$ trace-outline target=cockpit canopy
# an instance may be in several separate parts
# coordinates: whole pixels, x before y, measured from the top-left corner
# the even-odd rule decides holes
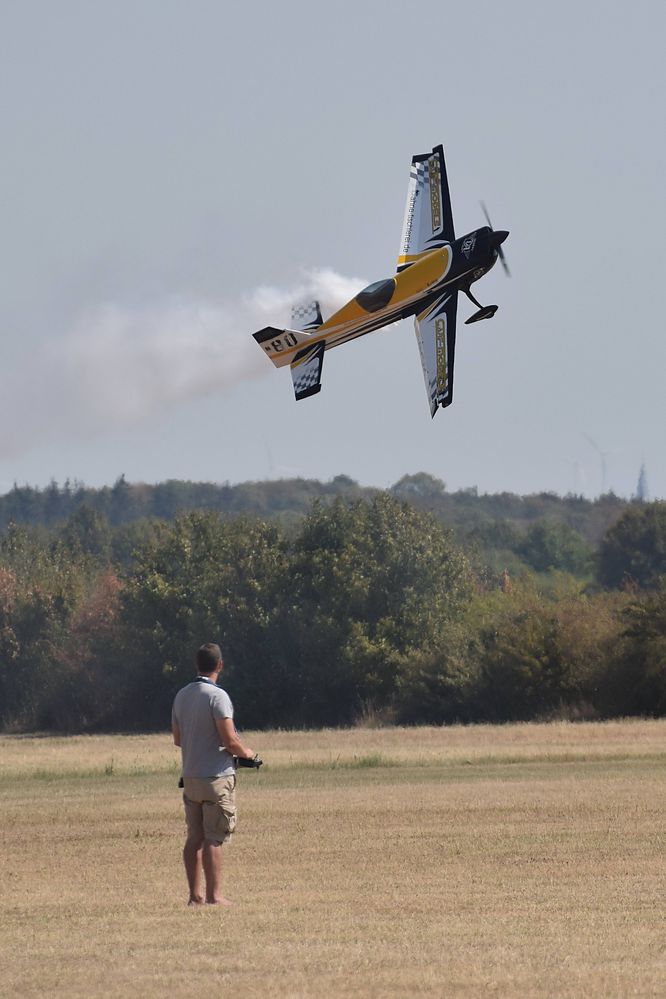
[[[359,293],[356,297],[356,301],[361,308],[368,312],[376,312],[384,308],[390,302],[396,286],[395,278],[390,278],[372,283]]]

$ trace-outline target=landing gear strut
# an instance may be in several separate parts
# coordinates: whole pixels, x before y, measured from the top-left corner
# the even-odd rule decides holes
[[[472,303],[478,307],[478,311],[468,318],[465,322],[465,324],[469,324],[486,319],[492,318],[495,314],[498,308],[497,305],[482,306],[480,302],[478,302],[469,289],[463,289],[465,295],[469,298]]]

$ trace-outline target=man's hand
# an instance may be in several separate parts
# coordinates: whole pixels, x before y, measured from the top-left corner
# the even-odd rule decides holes
[[[252,768],[259,769],[263,764],[263,762],[256,753],[252,758],[239,757],[235,757],[235,762],[237,766],[244,768]]]

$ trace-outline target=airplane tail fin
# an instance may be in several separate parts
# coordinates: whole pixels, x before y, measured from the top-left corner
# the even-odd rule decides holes
[[[281,329],[270,326],[254,333],[253,337],[276,367],[285,366],[294,360],[294,348],[301,344],[306,345],[311,338],[311,334],[301,330]]]
[[[291,326],[293,330],[310,331],[315,331],[323,322],[319,301],[313,299],[312,301],[299,303],[292,306],[291,317]]]
[[[292,329],[280,329],[270,326],[254,333],[253,337],[276,367],[290,365],[296,400],[306,398],[319,392],[321,388],[321,375],[326,341],[302,330]],[[319,305],[315,303],[320,318]]]

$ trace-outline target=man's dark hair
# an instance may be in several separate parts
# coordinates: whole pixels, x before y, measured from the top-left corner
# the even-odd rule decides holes
[[[206,643],[197,650],[196,657],[196,664],[200,673],[208,675],[215,671],[222,660],[222,656],[220,648],[217,644],[211,643]]]

